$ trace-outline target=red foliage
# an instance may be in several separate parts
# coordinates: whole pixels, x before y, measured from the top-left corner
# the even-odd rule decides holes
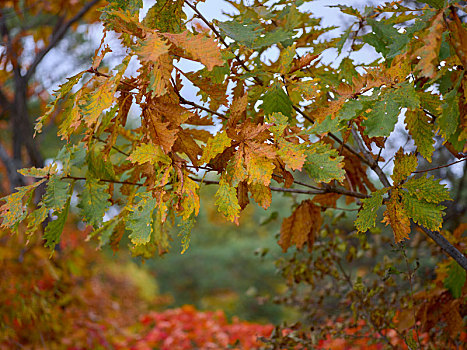
[[[262,325],[241,321],[235,318],[229,324],[223,311],[209,312],[198,311],[192,306],[184,306],[176,309],[167,310],[161,313],[153,312],[142,317],[140,321],[144,329],[140,331],[140,336],[133,339],[129,339],[119,344],[117,349],[147,350],[157,348],[162,350],[179,349],[223,349],[229,346],[233,349],[256,349],[262,344],[258,337],[269,337],[273,329],[273,325]]]

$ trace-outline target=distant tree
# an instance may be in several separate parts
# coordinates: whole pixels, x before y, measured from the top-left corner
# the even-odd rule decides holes
[[[23,179],[16,171],[22,167],[32,165],[41,168],[44,164],[44,160],[37,143],[34,139],[33,121],[30,114],[31,98],[38,98],[44,100],[48,97],[44,87],[34,78],[38,68],[48,54],[71,32],[75,31],[79,24],[84,21],[88,23],[98,20],[98,14],[93,10],[100,0],[76,1],[62,0],[47,2],[28,0],[26,1],[3,1],[0,10],[0,41],[2,49],[0,57],[0,119],[9,123],[9,129],[3,131],[2,142],[0,142],[0,158],[6,169],[11,189],[25,184]]]

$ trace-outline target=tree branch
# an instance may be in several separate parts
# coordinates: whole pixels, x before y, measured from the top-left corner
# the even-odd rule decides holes
[[[466,158],[460,160],[444,165],[428,169],[416,171],[412,172],[414,173],[422,173],[431,171],[447,167],[467,160],[467,156]]]
[[[368,150],[367,151],[360,138],[360,137],[356,131],[352,126],[352,134],[360,150],[364,155],[367,160],[367,164],[369,164],[370,168],[376,173],[382,184],[386,187],[390,187],[391,185],[388,179],[378,164],[373,158]]]
[[[269,186],[271,191],[280,192],[301,194],[305,194],[312,195],[330,193],[337,193],[358,198],[368,198],[369,196],[361,193],[355,192],[350,191],[344,188],[330,186],[326,187],[321,190],[307,190],[288,188],[277,187]],[[215,180],[206,180],[190,177],[194,181],[203,183],[208,184],[219,184],[219,181]]]
[[[68,21],[62,24],[51,36],[49,40],[49,44],[44,48],[35,56],[34,60],[28,70],[24,77],[27,82],[31,78],[39,64],[49,51],[57,45],[59,41],[61,41],[70,27],[75,23],[79,21],[91,8],[101,0],[92,0],[85,5],[84,5],[78,13]]]
[[[467,257],[463,254],[447,240],[444,236],[437,232],[434,232],[424,227],[417,225],[422,231],[434,241],[447,255],[451,257],[463,268],[467,271]]]

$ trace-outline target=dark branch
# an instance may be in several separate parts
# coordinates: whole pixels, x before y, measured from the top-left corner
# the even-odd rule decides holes
[[[49,51],[57,45],[59,41],[61,41],[70,27],[75,23],[79,21],[91,8],[101,0],[92,0],[85,5],[84,5],[78,13],[68,21],[62,24],[51,36],[49,40],[49,44],[38,53],[35,57],[33,62],[29,68],[24,78],[27,82],[31,78],[39,64]]]
[[[7,171],[7,175],[10,183],[11,192],[13,193],[15,190],[15,186],[18,185],[24,185],[23,179],[22,176],[16,171],[20,168],[15,164],[14,158],[10,157],[8,153],[1,143],[0,144],[0,158],[4,165]]]
[[[447,240],[444,236],[437,232],[434,232],[422,226],[417,226],[421,228],[424,233],[434,240],[437,245],[448,255],[452,257],[459,265],[467,271],[467,257],[464,255]]]
[[[390,187],[391,185],[388,179],[378,164],[373,158],[371,154],[365,147],[358,134],[354,128],[352,128],[352,134],[360,150],[364,155],[367,160],[367,164],[369,164],[370,168],[376,173],[382,184],[386,187]]]

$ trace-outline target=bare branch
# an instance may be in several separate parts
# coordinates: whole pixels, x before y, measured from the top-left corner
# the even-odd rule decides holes
[[[96,4],[101,0],[92,0],[85,5],[84,5],[78,13],[68,21],[62,24],[51,36],[49,40],[49,44],[44,48],[35,56],[34,60],[28,70],[24,77],[27,82],[31,78],[35,71],[38,65],[51,49],[55,47],[63,38],[68,30],[73,24],[77,22]]]
[[[415,171],[412,173],[422,173],[431,171],[443,168],[448,167],[453,165],[467,160],[467,155],[465,158],[448,164],[432,168],[423,170]]]
[[[444,236],[437,232],[434,232],[424,227],[416,225],[421,228],[421,230],[435,242],[447,255],[452,257],[459,265],[467,271],[467,257],[463,254],[447,240]]]

